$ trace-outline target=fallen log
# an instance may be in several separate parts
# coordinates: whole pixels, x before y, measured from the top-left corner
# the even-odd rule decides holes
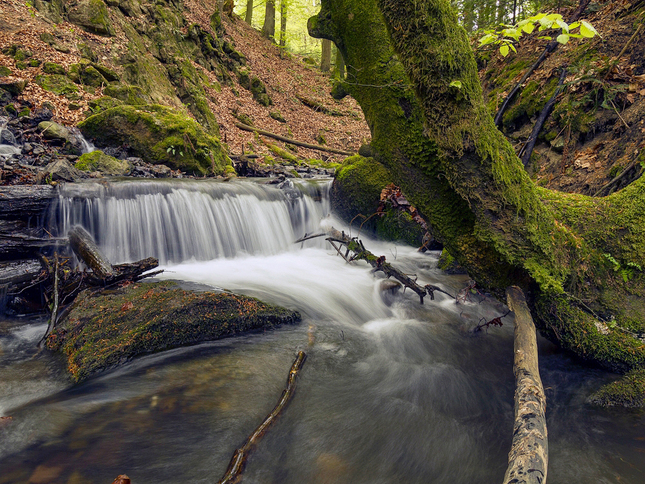
[[[255,132],[261,135],[266,136],[288,143],[310,149],[320,151],[334,153],[349,156],[356,154],[354,153],[334,148],[302,142],[257,128],[240,123],[235,123],[235,126],[243,130],[251,132]]]
[[[299,94],[296,94],[296,98],[304,105],[308,107],[317,112],[321,112],[324,114],[332,116],[344,116],[344,113],[338,110],[329,108],[314,100],[305,97]]]
[[[299,351],[297,356],[293,363],[287,380],[287,384],[278,403],[271,412],[246,441],[243,446],[236,450],[223,477],[218,482],[218,484],[232,484],[237,482],[243,471],[247,459],[250,452],[267,430],[274,422],[289,402],[295,392],[296,382],[296,378],[304,363],[306,355],[303,351]]]
[[[508,465],[504,479],[504,484],[542,484],[546,482],[548,462],[548,445],[545,413],[546,407],[546,399],[539,373],[536,330],[522,290],[516,286],[511,286],[506,291],[509,308],[515,313],[514,334],[514,373],[516,380],[513,439],[508,458]]]
[[[20,260],[0,262],[0,286],[6,286],[8,293],[16,293],[40,280],[46,279],[46,274],[44,278],[42,276],[44,272],[41,264],[38,260],[32,259],[30,260]]]
[[[68,234],[70,245],[75,253],[93,272],[97,278],[104,280],[114,277],[114,271],[112,265],[99,249],[91,235],[81,226],[75,226],[70,230]]]
[[[16,185],[14,186],[6,186],[0,187],[0,219],[13,220],[26,220],[31,217],[44,215],[51,205],[54,199],[58,196],[55,187],[47,185]]]
[[[562,90],[562,86],[567,73],[567,68],[563,68],[560,77],[559,81],[554,93],[545,106],[540,114],[528,139],[521,153],[520,153],[522,162],[525,168],[528,167],[532,153],[540,132],[544,124],[550,115],[555,105],[558,96]]]

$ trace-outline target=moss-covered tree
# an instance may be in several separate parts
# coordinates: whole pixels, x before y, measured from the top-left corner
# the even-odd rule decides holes
[[[542,332],[579,355],[618,370],[645,366],[645,344],[639,337],[645,333],[645,282],[641,266],[645,260],[645,178],[606,199],[547,191],[532,183],[509,143],[495,127],[483,101],[475,60],[466,34],[447,0],[323,0],[320,14],[309,21],[311,34],[333,40],[347,61],[348,72],[345,87],[361,104],[373,135],[372,147],[376,157],[389,168],[412,202],[431,223],[435,234],[480,285],[499,295],[510,284],[520,285],[529,296],[532,312]]]

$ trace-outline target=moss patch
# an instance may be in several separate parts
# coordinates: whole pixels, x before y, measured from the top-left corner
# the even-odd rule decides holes
[[[232,163],[224,152],[218,138],[208,133],[194,120],[177,110],[159,105],[137,106],[124,105],[108,109],[90,117],[80,123],[79,127],[85,136],[95,139],[101,145],[129,145],[135,153],[149,163],[166,165],[172,168],[200,175],[213,174],[218,175],[224,173],[225,166]]]
[[[39,75],[35,77],[34,81],[45,90],[50,91],[56,94],[65,96],[69,99],[74,99],[78,98],[78,94],[79,88],[66,76],[58,74],[52,74],[50,75]]]
[[[116,176],[128,174],[131,170],[130,164],[125,160],[121,160],[105,154],[99,150],[95,150],[94,152],[83,154],[76,163],[75,167],[80,170],[88,172],[93,172],[98,171],[106,175],[114,175]]]
[[[172,280],[163,282],[136,284],[122,288],[93,294],[87,291],[79,296],[67,318],[59,325],[45,343],[49,349],[59,351],[66,357],[68,370],[74,381],[79,382],[100,371],[115,367],[137,356],[216,339],[248,331],[272,328],[285,323],[296,323],[301,319],[298,312],[264,303],[254,298],[226,293],[198,293],[181,290]]]
[[[639,369],[629,372],[620,379],[603,387],[592,395],[589,400],[592,404],[599,405],[604,407],[621,406],[632,408],[641,408],[645,407],[645,369]]]

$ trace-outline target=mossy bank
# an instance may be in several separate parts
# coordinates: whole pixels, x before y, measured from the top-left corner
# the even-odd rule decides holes
[[[238,334],[243,332],[264,330],[284,324],[292,324],[301,320],[298,312],[264,303],[255,298],[227,293],[183,291],[173,280],[153,283],[140,283],[121,288],[94,293],[87,291],[81,294],[74,303],[74,307],[49,337],[46,343],[47,348],[62,353],[66,359],[68,372],[76,383],[82,381],[96,373],[123,364],[134,357]]]

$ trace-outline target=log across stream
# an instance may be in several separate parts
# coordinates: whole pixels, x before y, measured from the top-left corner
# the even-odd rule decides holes
[[[421,306],[417,294],[407,291],[388,306],[379,295],[379,279],[365,263],[347,264],[321,238],[293,246],[295,239],[316,231],[319,219],[326,214],[319,191],[297,207],[268,187],[230,187],[227,198],[208,185],[198,192],[166,187],[166,207],[193,199],[204,207],[205,193],[214,201],[253,208],[242,212],[246,218],[275,216],[255,245],[230,255],[174,259],[166,254],[149,254],[163,259],[164,279],[179,279],[186,287],[218,287],[240,292],[301,311],[303,323],[272,331],[150,355],[76,386],[68,384],[58,360],[35,349],[47,321],[27,318],[0,321],[0,415],[13,418],[0,421],[0,483],[37,481],[111,483],[117,475],[128,474],[133,483],[216,482],[225,472],[231,457],[272,409],[285,387],[285,374],[299,349],[307,353],[294,398],[248,459],[242,482],[383,484],[400,483],[482,483],[503,482],[514,422],[513,319],[505,317],[502,325],[474,334],[471,330],[482,320],[490,320],[505,312],[500,303],[474,295],[462,304],[438,292]],[[547,398],[549,438],[549,483],[595,482],[641,483],[645,426],[642,414],[597,410],[584,403],[590,390],[613,378],[604,372],[583,367],[539,338],[540,373]],[[414,248],[376,242],[361,236],[368,248],[401,270],[455,294],[468,283],[465,276],[448,276],[435,269],[438,253],[420,254]],[[96,213],[117,217],[107,205],[126,206],[125,198],[93,202]],[[138,196],[142,205],[157,195]],[[110,254],[113,263],[126,261]],[[144,212],[133,208],[125,216]]]

